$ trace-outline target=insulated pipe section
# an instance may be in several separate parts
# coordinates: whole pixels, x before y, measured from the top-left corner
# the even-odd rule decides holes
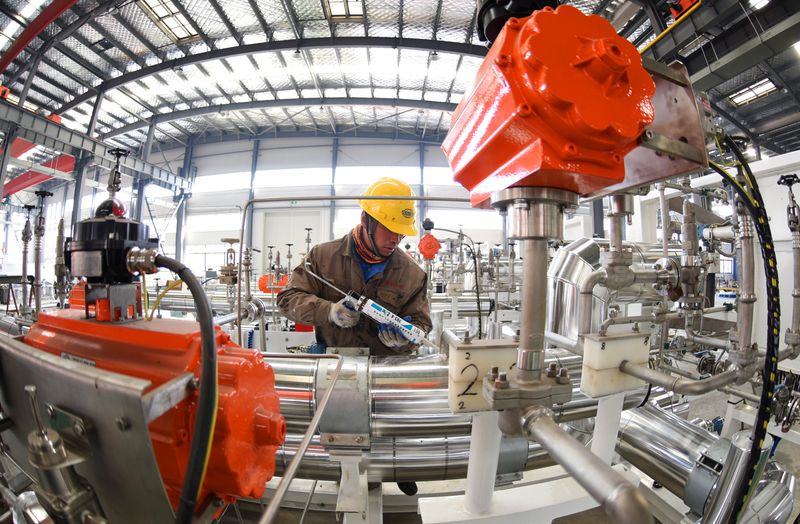
[[[699,395],[715,390],[733,383],[739,376],[738,369],[732,369],[705,379],[696,380],[675,376],[655,370],[623,360],[619,367],[620,371],[675,393],[687,395]]]
[[[646,404],[640,408],[622,412],[618,443],[616,449],[621,456],[677,496],[684,498],[686,486],[691,474],[703,452],[718,440],[716,435],[706,431],[667,411],[650,404]]]
[[[526,410],[522,417],[522,426],[527,435],[541,444],[544,449],[597,501],[601,504],[612,521],[623,524],[653,524],[654,521],[648,503],[642,494],[632,484],[563,430],[552,419],[552,412],[540,406],[535,406]]]
[[[702,524],[725,524],[737,520],[737,515],[732,514],[734,505],[730,503],[736,495],[739,487],[751,475],[748,465],[752,444],[750,430],[736,433],[731,440],[729,451],[725,459],[722,473],[706,506],[702,520]],[[751,488],[751,494],[762,474],[772,445],[772,437],[768,434],[762,443],[755,481]]]

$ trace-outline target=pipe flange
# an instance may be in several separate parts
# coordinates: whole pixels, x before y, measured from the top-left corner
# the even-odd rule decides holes
[[[141,249],[133,246],[126,255],[126,265],[128,272],[134,275],[143,274],[153,274],[159,271],[155,261],[158,252],[154,249]]]
[[[565,211],[571,211],[577,208],[578,202],[578,194],[561,189],[534,187],[514,187],[493,193],[491,203],[494,208],[506,210],[509,219],[509,239],[563,239],[563,215]]]

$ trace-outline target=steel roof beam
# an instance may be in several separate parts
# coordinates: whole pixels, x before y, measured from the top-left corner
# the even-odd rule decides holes
[[[97,89],[107,91],[128,83],[150,76],[163,71],[178,69],[207,61],[242,55],[289,50],[352,48],[365,48],[420,49],[430,51],[480,57],[485,56],[487,49],[481,46],[456,42],[401,38],[379,37],[336,37],[334,38],[313,38],[264,42],[209,51],[175,59],[123,74],[105,81]],[[92,98],[93,94],[84,94],[76,98],[58,110],[58,113],[62,113]]]
[[[721,108],[717,102],[710,101],[711,107],[721,116],[730,122],[734,126],[745,134],[750,139],[752,143],[761,147],[764,147],[777,153],[782,154],[786,152],[784,148],[772,141],[765,138],[759,137],[747,128],[744,124],[740,122],[732,115],[725,110]]]
[[[400,108],[423,109],[428,109],[447,112],[453,111],[457,105],[451,103],[416,100],[361,98],[300,98],[296,99],[270,100],[217,105],[210,106],[154,115],[151,120],[155,125],[213,113],[272,108],[298,107],[353,106],[383,106]],[[148,126],[149,122],[136,122],[113,130],[103,135],[101,139],[106,139]]]
[[[239,45],[242,45],[243,41],[241,34],[238,31],[233,25],[219,3],[215,0],[208,0],[214,10],[222,22],[233,37]]]
[[[719,58],[710,60],[709,53],[698,52],[690,56],[685,65],[690,73],[690,79],[695,89],[701,91],[707,90],[747,70],[765,60],[785,50],[797,42],[797,36],[800,32],[800,2],[786,0],[782,3],[772,1],[759,12],[749,15],[756,19],[755,23],[768,28],[755,35],[751,19],[745,19],[715,39],[710,44],[714,56]]]
[[[259,139],[267,142],[272,139],[293,138],[351,138],[376,139],[405,142],[412,144],[418,144],[422,142],[429,145],[441,145],[443,137],[435,139],[423,139],[418,135],[403,135],[395,136],[395,132],[356,131],[355,130],[347,131],[337,130],[336,134],[332,134],[324,129],[316,131],[293,131],[271,130],[264,131],[254,136],[244,135],[232,132],[224,132],[220,134],[195,135],[194,146],[220,143]],[[175,143],[162,143],[162,152],[183,147],[183,145]]]
[[[647,50],[645,54],[659,60],[673,59],[677,53],[701,35],[709,33],[715,36],[721,33],[724,26],[744,15],[740,0],[716,0],[712,2],[705,2],[691,14]]]

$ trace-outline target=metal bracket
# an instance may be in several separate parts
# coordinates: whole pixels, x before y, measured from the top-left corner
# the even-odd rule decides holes
[[[324,433],[320,433],[320,442],[327,447],[345,448],[370,449],[370,438],[369,434],[354,434],[332,433]]]
[[[189,387],[195,377],[194,374],[187,372],[165,383],[161,386],[145,394],[142,399],[145,419],[148,424],[165,413],[170,409],[185,399],[189,393]]]
[[[666,154],[671,157],[677,157],[699,163],[705,162],[704,154],[694,147],[684,142],[656,133],[651,130],[647,130],[642,136],[641,145],[649,149]]]
[[[336,506],[336,511],[351,513],[366,513],[368,497],[368,489],[366,469],[362,463],[363,459],[362,453],[343,452],[341,453],[331,453],[330,457],[331,461],[340,462],[341,472],[338,495]]]

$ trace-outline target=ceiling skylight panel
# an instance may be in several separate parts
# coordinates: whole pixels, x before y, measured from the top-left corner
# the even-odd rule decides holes
[[[362,0],[322,0],[327,17],[333,21],[344,21],[349,22],[362,20],[364,12]]]
[[[180,12],[173,0],[138,0],[137,3],[141,8],[156,24],[168,37],[176,43],[181,43],[198,38],[199,36],[187,19]]]
[[[769,79],[765,78],[746,87],[730,95],[729,98],[732,103],[738,107],[752,102],[758,99],[768,95],[777,90],[777,87]]]

